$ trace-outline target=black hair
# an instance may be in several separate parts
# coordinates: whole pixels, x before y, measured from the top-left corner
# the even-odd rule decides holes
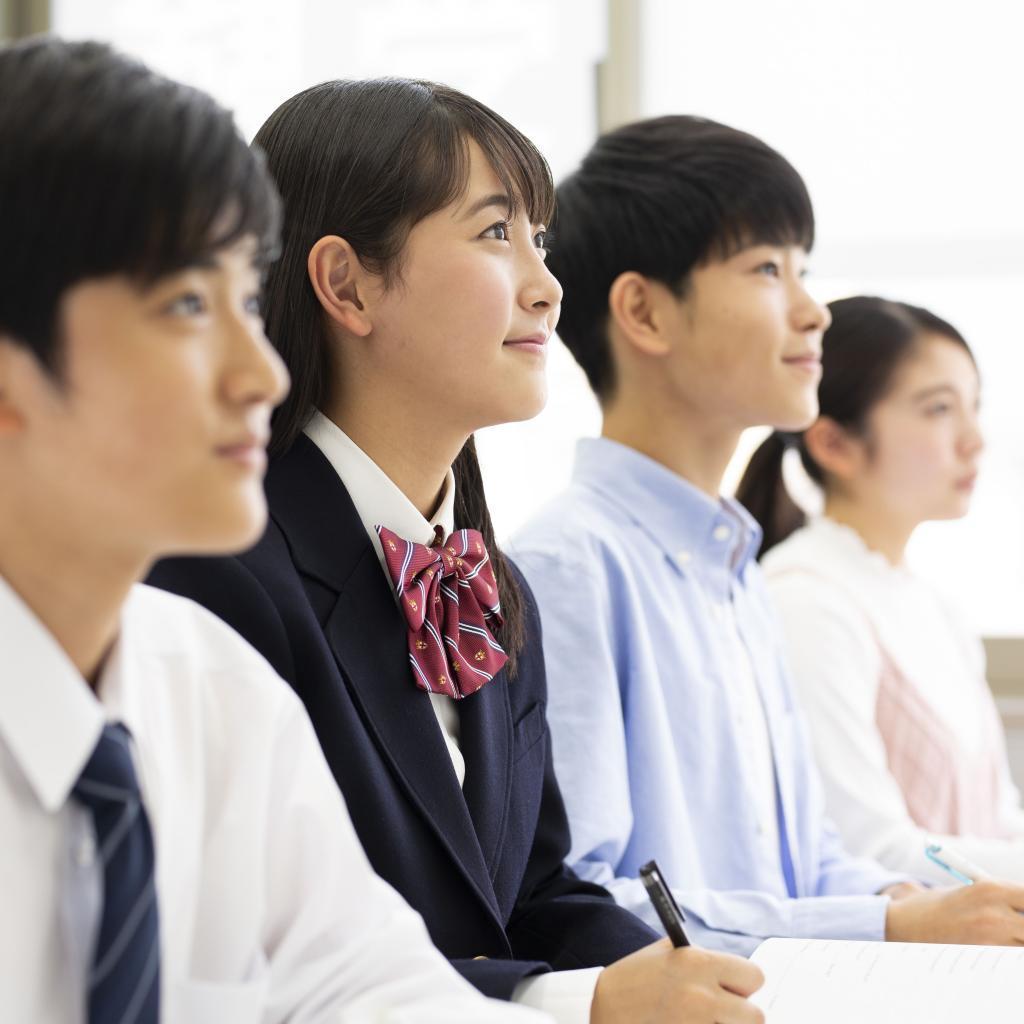
[[[897,371],[918,352],[923,335],[938,335],[960,346],[974,360],[966,340],[952,325],[924,308],[871,296],[857,296],[829,303],[832,321],[823,338],[822,375],[818,390],[819,415],[827,417],[854,435],[865,436],[870,412],[889,392]],[[764,532],[761,556],[805,524],[806,516],[789,495],[783,477],[783,459],[788,448],[796,448],[806,473],[821,487],[827,486],[826,474],[811,456],[804,441],[804,432],[774,432],[754,451],[735,495],[760,523]]]
[[[126,275],[143,288],[166,275],[200,263],[241,238],[252,236],[261,262],[272,257],[278,238],[279,202],[261,158],[244,143],[230,114],[204,93],[159,76],[141,64],[95,42],[67,42],[44,35],[0,50],[0,334],[32,351],[44,367],[59,377],[61,366],[60,302],[64,293],[78,282],[113,275]]]
[[[725,258],[754,244],[800,245],[809,252],[814,240],[814,213],[803,179],[779,153],[751,135],[700,117],[677,115],[635,122],[599,137],[576,172],[559,184],[548,266],[564,288],[558,333],[585,373],[598,399],[604,403],[614,394],[615,374],[607,331],[609,289],[618,276],[631,270],[665,285],[683,297],[691,270],[712,260]]]
[[[363,81],[331,81],[309,88],[283,103],[258,131],[253,143],[263,149],[282,194],[286,213],[281,256],[268,275],[265,294],[266,331],[287,365],[293,383],[289,395],[274,415],[271,453],[276,455],[290,448],[316,408],[325,408],[331,390],[330,334],[308,275],[307,260],[312,245],[324,235],[337,234],[350,242],[362,264],[392,286],[401,280],[401,256],[410,231],[418,222],[462,196],[468,183],[470,139],[478,144],[510,197],[513,215],[521,208],[534,224],[550,220],[555,192],[548,164],[533,144],[512,125],[481,103],[449,87],[419,80],[380,79]],[[497,547],[472,437],[455,461],[457,527],[481,531],[494,564],[505,623],[497,634],[510,658],[511,671],[525,634],[522,595],[510,566]]]

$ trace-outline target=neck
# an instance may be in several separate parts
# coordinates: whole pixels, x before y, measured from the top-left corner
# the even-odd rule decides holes
[[[667,411],[656,402],[621,400],[612,402],[604,412],[602,436],[627,446],[653,459],[686,480],[712,498],[718,500],[724,474],[737,446],[742,431],[732,424],[716,423],[703,416],[690,415],[689,410],[672,409]]]
[[[841,495],[830,495],[826,498],[824,511],[827,517],[854,530],[862,539],[868,548],[881,554],[894,566],[903,563],[906,546],[917,524],[904,522],[888,510],[871,508]]]
[[[395,484],[426,519],[430,519],[437,509],[446,476],[468,438],[468,434],[437,430],[421,422],[404,424],[394,409],[383,410],[378,416],[364,409],[334,405],[322,411],[360,447]]]
[[[67,524],[47,524],[49,516],[20,509],[16,514],[0,509],[0,574],[48,630],[95,692],[106,655],[117,638],[121,609],[132,585],[144,576],[148,568],[147,560],[126,558],[122,552],[100,551],[87,530],[77,535],[67,530]],[[47,531],[47,525],[59,527]]]

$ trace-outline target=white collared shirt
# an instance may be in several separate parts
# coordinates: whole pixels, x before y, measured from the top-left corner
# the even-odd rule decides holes
[[[325,456],[345,484],[360,519],[373,544],[383,571],[391,583],[376,526],[383,525],[406,540],[430,546],[439,527],[445,539],[454,531],[455,480],[452,469],[446,475],[438,508],[429,522],[382,469],[336,425],[317,410],[304,430],[307,435]],[[465,762],[459,744],[459,717],[455,702],[445,694],[429,693],[431,705],[439,724],[460,786],[465,784]]]
[[[373,544],[386,577],[391,582],[376,527],[381,524],[407,540],[429,545],[433,542],[438,526],[446,538],[454,531],[455,480],[451,468],[446,475],[438,508],[429,522],[381,468],[332,421],[316,410],[303,431],[325,456],[345,485],[364,528]],[[525,979],[516,987],[513,998],[516,1002],[543,1010],[553,1016],[559,1024],[586,1024],[590,1017],[590,1009],[600,968],[553,972]],[[429,697],[448,749],[460,786],[464,784],[466,767],[459,745],[459,719],[456,702],[445,695],[430,693]]]
[[[257,653],[220,621],[190,601],[139,584],[123,606],[119,636],[94,695],[51,634],[0,577],[0,879],[4,923],[0,931],[0,1019],[35,1024],[77,1024],[85,1020],[85,979],[99,921],[102,881],[90,815],[68,797],[107,720],[123,721],[131,733],[136,771],[154,835],[161,938],[161,1008],[166,1024],[268,1024],[293,1020],[363,1024],[546,1020],[519,1008],[485,999],[462,980],[431,945],[422,921],[368,864],[299,700]]]

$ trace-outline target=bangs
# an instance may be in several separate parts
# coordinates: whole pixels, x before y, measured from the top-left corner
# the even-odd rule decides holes
[[[164,93],[162,108],[153,116],[152,90],[123,100],[125,119],[134,127],[128,156],[124,140],[111,128],[96,134],[88,167],[79,159],[79,176],[103,187],[90,187],[92,202],[88,210],[68,211],[67,222],[78,228],[69,253],[69,278],[123,274],[145,285],[192,265],[207,263],[219,250],[251,236],[260,265],[275,257],[279,243],[280,201],[261,154],[252,150],[239,135],[230,116],[205,95],[174,83],[158,84]],[[61,189],[54,189],[58,205],[77,201]]]
[[[803,180],[790,165],[776,162],[770,173],[755,167],[745,168],[742,177],[737,177],[731,188],[720,193],[717,202],[719,217],[706,258],[727,259],[742,250],[757,245],[798,246],[809,252],[813,249],[815,237],[815,224],[812,204]]]
[[[206,263],[220,251],[250,237],[255,245],[254,262],[264,267],[278,255],[280,226],[280,202],[275,188],[264,167],[262,155],[246,147],[241,139],[198,140],[186,159],[174,166],[157,171],[150,179],[152,195],[140,195],[137,212],[148,216],[139,218],[134,233],[126,218],[122,240],[132,236],[134,243],[121,248],[122,268],[148,284],[193,265]]]
[[[424,128],[419,134],[419,145],[409,167],[411,181],[406,196],[406,208],[410,226],[431,213],[459,200],[465,193],[470,173],[469,144],[471,140],[478,145],[510,199],[509,215],[513,217],[524,212],[531,222],[549,224],[554,212],[555,188],[550,169],[544,157],[529,139],[498,114],[467,96],[434,83],[418,82],[417,86],[431,93],[433,101]]]

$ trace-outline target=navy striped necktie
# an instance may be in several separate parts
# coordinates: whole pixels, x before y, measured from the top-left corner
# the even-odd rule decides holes
[[[88,981],[88,1024],[157,1024],[159,1017],[159,933],[154,871],[154,845],[131,756],[128,730],[122,725],[108,723],[72,791],[76,800],[91,812],[94,821],[98,854],[103,873],[103,904],[99,930]]]

